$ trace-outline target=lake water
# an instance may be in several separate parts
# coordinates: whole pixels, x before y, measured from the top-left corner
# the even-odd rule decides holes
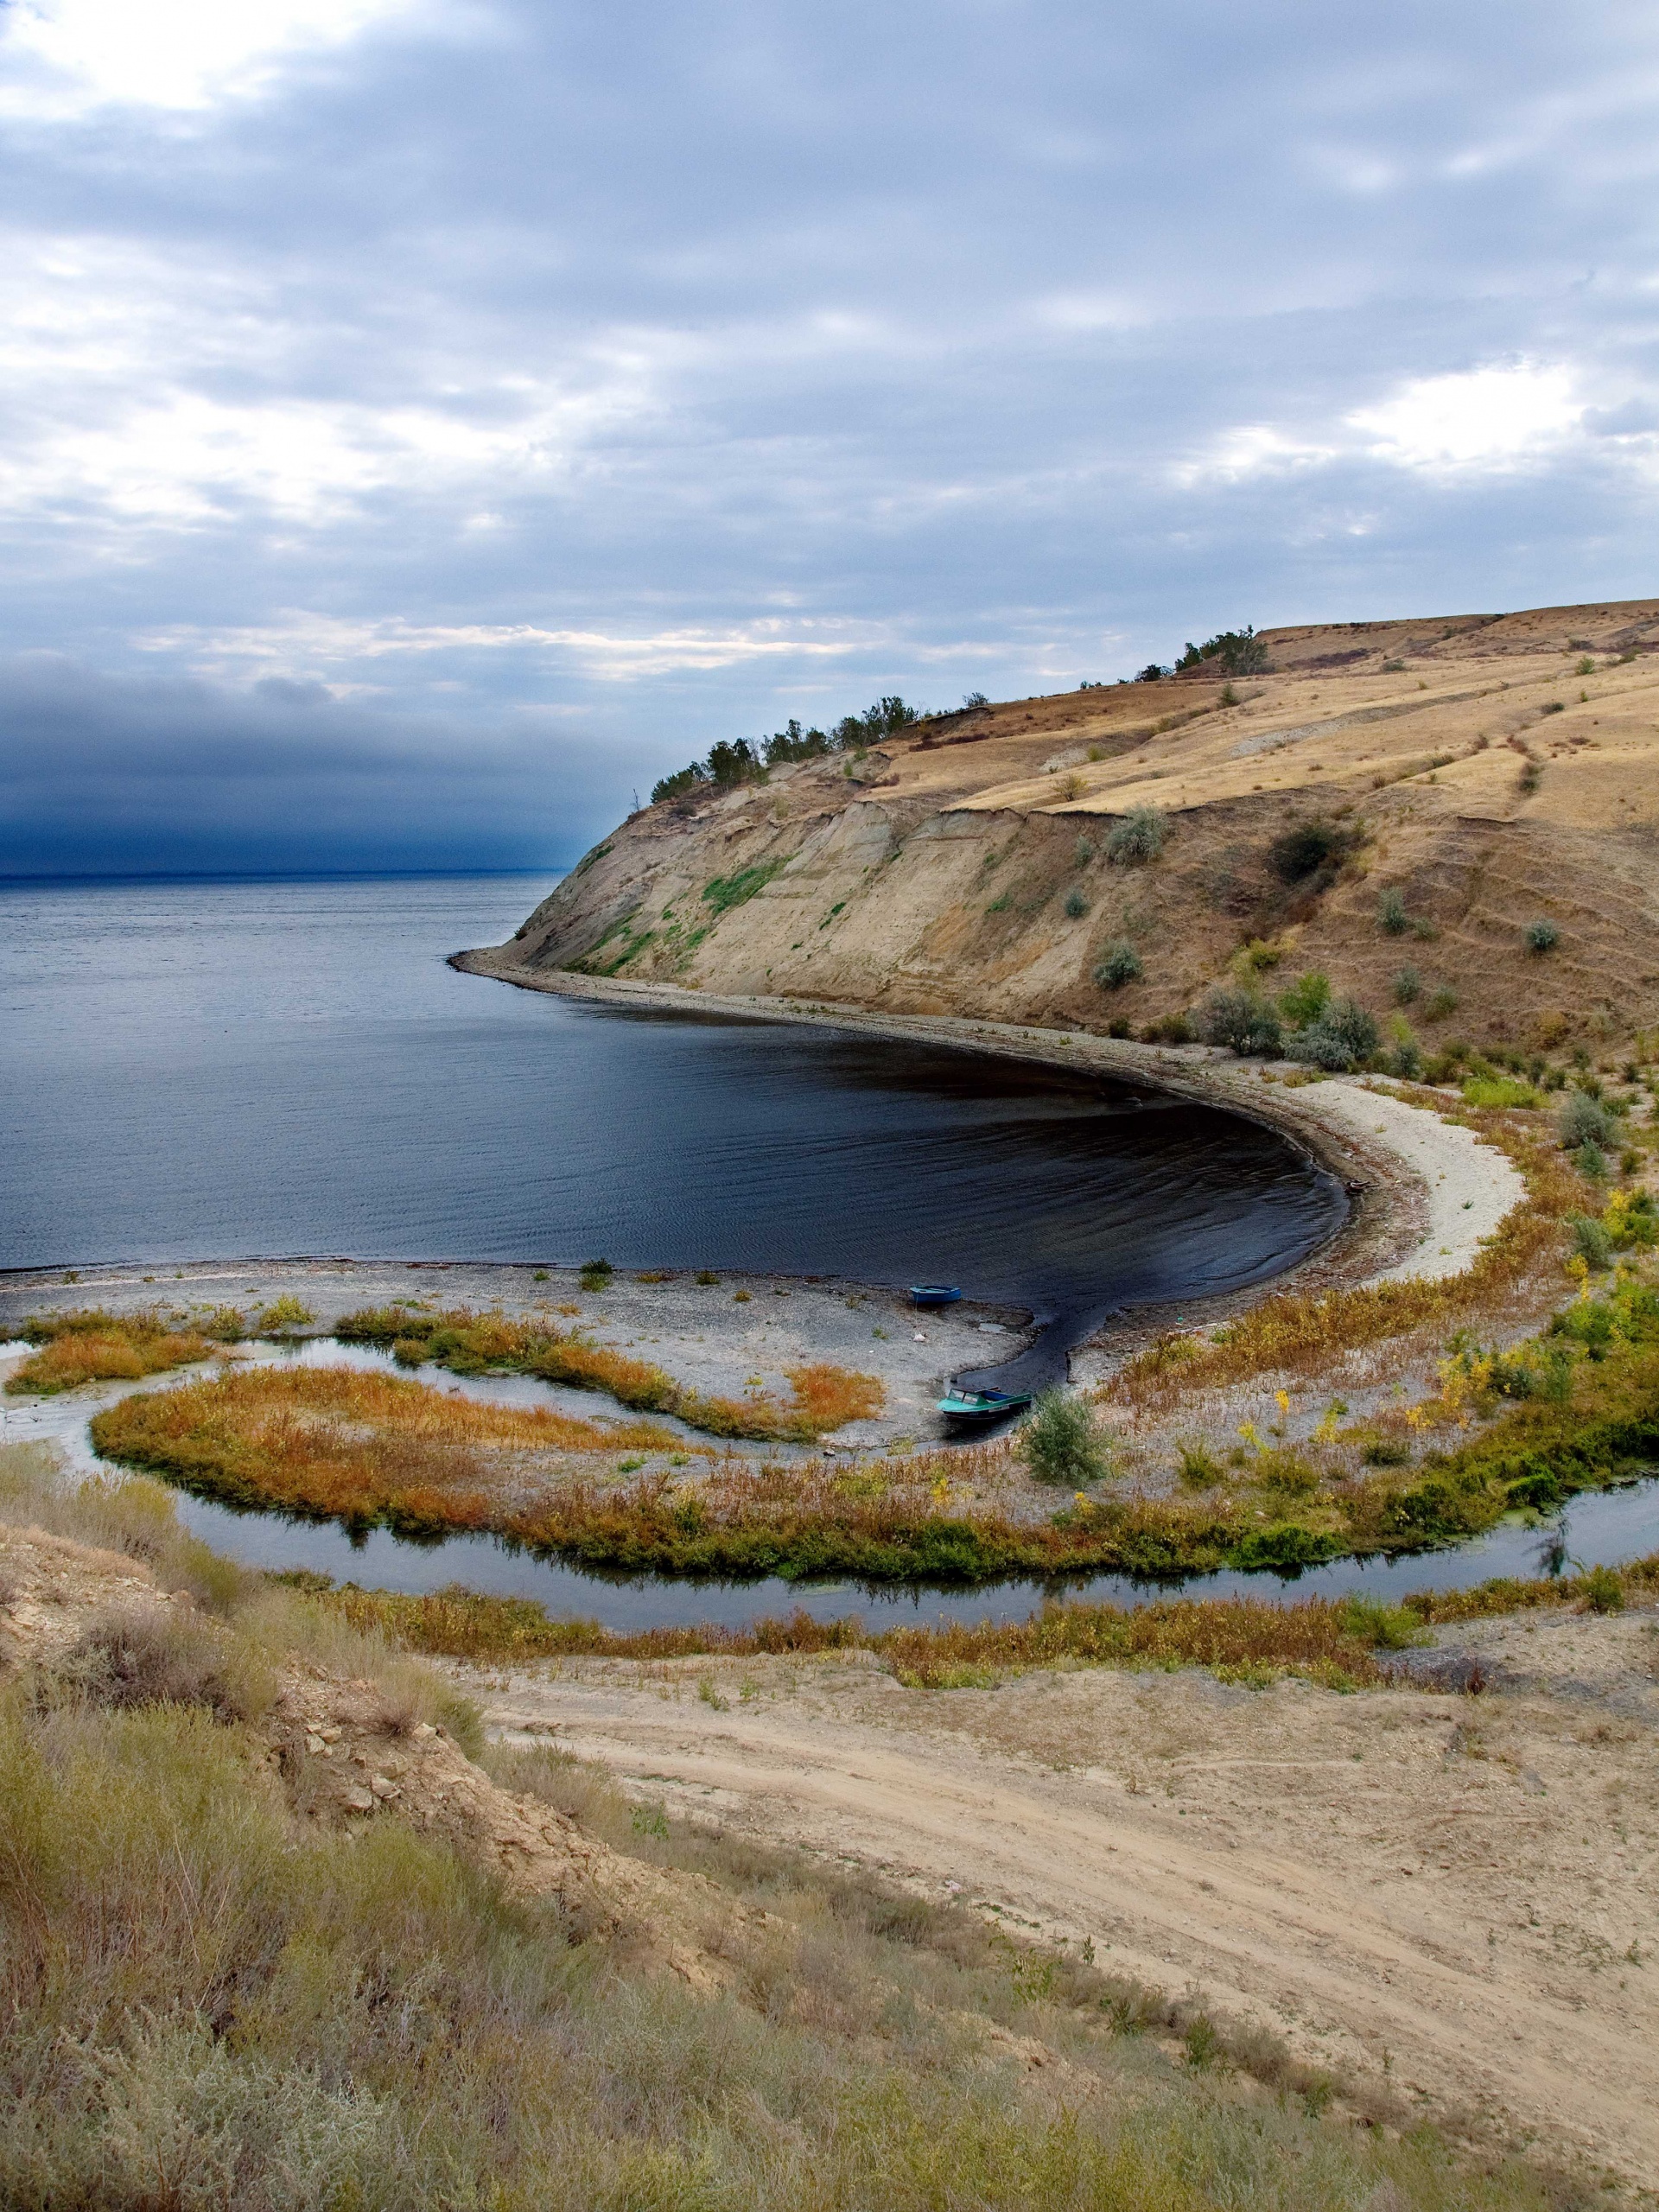
[[[1340,1189],[1276,1135],[1235,1117],[1151,1092],[962,1052],[798,1027],[616,1010],[517,991],[448,969],[449,951],[509,936],[554,878],[0,887],[0,1268],[303,1253],[569,1261],[602,1252],[620,1265],[709,1265],[901,1282],[932,1278],[1061,1318],[1049,1341],[1112,1304],[1188,1298],[1265,1279],[1327,1236],[1342,1217]],[[808,1609],[930,1618],[1023,1616],[1042,1593],[1027,1583],[974,1592],[709,1586],[588,1576],[480,1538],[428,1548],[217,1509],[181,1499],[186,1519],[232,1555],[417,1590],[459,1580],[623,1626]],[[1536,1533],[1508,1528],[1464,1551],[1382,1567],[1324,1568],[1294,1587],[1395,1589],[1530,1569]],[[1579,1557],[1615,1560],[1652,1547],[1655,1484],[1575,1503],[1568,1540]],[[1099,1577],[1064,1593],[1133,1599],[1135,1585]],[[1220,1576],[1198,1587],[1274,1589],[1273,1578]]]
[[[448,969],[448,953],[509,935],[554,879],[497,878],[12,887],[0,892],[1,1266],[305,1254],[569,1262],[601,1253],[620,1266],[726,1267],[899,1282],[943,1278],[981,1296],[1055,1313],[1190,1296],[1262,1280],[1329,1234],[1343,1214],[1340,1188],[1278,1135],[1241,1119],[1162,1095],[965,1053],[800,1027],[613,1009],[514,989]]]

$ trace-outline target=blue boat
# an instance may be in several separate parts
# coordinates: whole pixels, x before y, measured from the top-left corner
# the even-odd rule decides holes
[[[960,1301],[963,1294],[959,1287],[938,1285],[911,1286],[909,1294],[913,1306],[925,1308],[938,1308]]]
[[[971,1389],[952,1383],[937,1405],[941,1414],[957,1421],[986,1421],[1003,1416],[1027,1408],[1032,1402],[1032,1392],[1007,1393],[991,1389]]]

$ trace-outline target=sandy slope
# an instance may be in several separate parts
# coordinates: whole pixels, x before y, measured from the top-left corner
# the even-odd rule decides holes
[[[1198,1675],[1037,1674],[985,1690],[910,1692],[861,1660],[694,1662],[664,1668],[575,1662],[546,1680],[518,1675],[490,1685],[492,1726],[545,1732],[614,1769],[632,1791],[742,1830],[887,1868],[934,1893],[954,1888],[1014,1923],[1094,1948],[1102,1964],[1174,1990],[1198,1985],[1221,2011],[1270,2023],[1306,2057],[1395,2090],[1483,2137],[1562,2141],[1650,2186],[1659,2183],[1659,1722],[1653,1618],[1488,1624],[1473,1638],[1506,1689],[1478,1700],[1408,1690],[1344,1697],[1293,1683],[1256,1694]]]
[[[1452,1038],[1548,1050],[1570,1039],[1602,1051],[1659,1019],[1659,601],[1505,616],[1266,632],[1274,671],[1226,687],[1207,677],[1096,688],[938,718],[868,753],[778,767],[766,784],[701,791],[640,810],[606,838],[505,946],[466,956],[465,965],[521,982],[572,969],[704,991],[816,995],[893,1013],[964,1013],[1103,1030],[1112,1019],[1144,1027],[1192,1004],[1251,938],[1279,946],[1283,976],[1315,966],[1382,1014],[1402,966],[1419,972],[1410,1016],[1431,1046]],[[1342,867],[1287,884],[1274,866],[1274,840],[1314,819],[1353,835]],[[1112,825],[1145,805],[1168,817],[1166,849],[1150,866],[1113,865]],[[1092,981],[1105,953],[1126,942],[1142,963],[1140,978],[1115,990]],[[1541,918],[1560,931],[1549,957],[1529,955],[1522,931]],[[1394,935],[1378,926],[1382,893],[1398,893],[1408,926]]]

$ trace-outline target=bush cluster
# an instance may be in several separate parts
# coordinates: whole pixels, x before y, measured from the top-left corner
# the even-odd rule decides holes
[[[1270,672],[1272,665],[1264,643],[1256,634],[1252,624],[1241,629],[1219,632],[1200,645],[1189,640],[1173,668],[1152,661],[1137,672],[1136,682],[1157,681],[1167,676],[1205,670],[1211,664],[1227,676],[1252,675]]]
[[[861,752],[918,723],[923,712],[907,704],[899,695],[885,695],[860,715],[847,715],[828,733],[815,727],[806,729],[793,717],[780,732],[765,739],[722,741],[714,746],[706,758],[658,780],[651,791],[652,804],[705,787],[725,789],[762,779],[771,766],[826,756],[835,751]]]
[[[1168,835],[1168,818],[1162,810],[1149,804],[1133,808],[1114,823],[1106,838],[1105,849],[1109,861],[1128,866],[1156,859],[1161,852]]]
[[[1330,1072],[1345,1072],[1369,1062],[1377,1052],[1381,1038],[1376,1018],[1351,998],[1333,998],[1327,976],[1317,970],[1305,973],[1273,1001],[1251,987],[1224,985],[1213,988],[1197,1010],[1198,1030],[1204,1043],[1227,1048],[1244,1057],[1274,1058],[1287,1056]]]

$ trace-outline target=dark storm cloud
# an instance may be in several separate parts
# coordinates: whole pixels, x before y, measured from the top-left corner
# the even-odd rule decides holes
[[[8,197],[5,642],[79,671],[87,742],[22,767],[56,855],[95,820],[110,854],[144,794],[102,740],[165,673],[191,690],[193,831],[231,856],[302,836],[258,816],[261,779],[208,772],[215,716],[232,752],[256,729],[293,791],[313,778],[334,855],[351,849],[349,790],[397,789],[397,840],[448,836],[454,856],[557,857],[709,739],[846,709],[895,686],[938,702],[1118,674],[1220,624],[1473,608],[1649,590],[1659,390],[1652,305],[1656,24],[1634,5],[1390,8],[929,4],[797,8],[358,2],[326,14],[282,0],[247,22],[296,26],[275,57],[207,66],[229,18],[198,0],[155,0],[145,51],[123,58],[113,0],[57,0],[92,55],[78,78],[13,35]],[[327,687],[330,707],[270,691],[270,680]],[[161,729],[140,749],[164,781]]]
[[[609,800],[595,788],[592,750],[542,733],[481,729],[475,721],[340,704],[322,686],[271,677],[237,693],[195,678],[101,677],[52,657],[0,663],[0,874],[139,874],[448,868],[459,852],[468,865],[513,868],[571,857]]]

